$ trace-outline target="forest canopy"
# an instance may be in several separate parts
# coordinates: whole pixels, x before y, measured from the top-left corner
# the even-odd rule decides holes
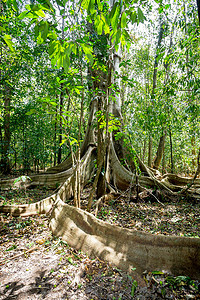
[[[190,175],[195,172],[197,165],[196,158],[198,153],[199,141],[199,34],[197,3],[193,1],[158,1],[123,1],[123,5],[117,1],[110,10],[108,2],[98,1],[26,1],[1,1],[1,54],[0,58],[1,64],[0,83],[1,87],[0,136],[1,171],[6,174],[21,168],[25,174],[30,171],[39,172],[60,163],[82,143],[86,130],[91,103],[102,88],[108,83],[112,101],[116,96],[120,98],[122,119],[109,114],[109,130],[113,132],[123,124],[123,131],[132,147],[146,165],[158,167],[162,174],[169,172]],[[105,129],[105,108],[101,107],[95,117]],[[159,161],[155,161],[159,142],[163,136],[163,152]],[[113,77],[110,83],[106,82],[105,73],[109,73],[109,67]],[[118,56],[118,70],[113,65]],[[103,87],[96,82],[101,81]]]

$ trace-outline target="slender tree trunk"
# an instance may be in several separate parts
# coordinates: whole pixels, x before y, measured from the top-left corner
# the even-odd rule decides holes
[[[146,138],[144,141],[143,152],[142,157],[143,163],[145,161],[146,149]]]
[[[162,160],[162,175],[164,175],[165,171],[165,146],[164,146]]]
[[[159,53],[163,36],[164,30],[164,23],[163,21],[162,23],[160,19],[160,27],[158,38],[158,41],[156,49],[155,59],[154,63],[153,80],[153,84],[151,94],[151,99],[154,99],[155,97],[155,92],[157,85],[157,75],[159,60]],[[148,162],[148,166],[150,167],[152,163],[152,138],[150,135],[149,140],[149,147]],[[152,100],[152,105],[154,105],[153,101]]]
[[[158,147],[153,163],[153,168],[158,170],[159,167],[163,156],[165,143],[166,133],[166,132],[161,136]]]
[[[195,136],[192,136],[191,140],[192,152],[192,165],[194,169],[196,166],[196,158],[195,143]]]
[[[56,152],[57,146],[57,128],[58,114],[57,116],[58,112],[58,105],[56,105],[55,121],[54,132],[54,166],[56,166],[57,160],[57,156],[56,154],[57,150]]]
[[[173,154],[173,147],[172,138],[172,134],[171,129],[169,129],[169,133],[170,143],[170,154],[171,160],[170,158],[171,162],[171,173],[173,174],[174,173],[174,169]]]
[[[148,149],[148,166],[151,167],[152,161],[152,137],[150,134],[149,138]]]
[[[9,153],[10,141],[11,137],[10,128],[10,97],[11,91],[9,87],[8,86],[5,88],[4,105],[4,137],[3,142],[2,153],[1,166],[3,174],[9,174],[10,170]]]
[[[64,92],[63,88],[64,86],[63,81],[60,86],[61,91],[60,96],[60,105],[59,126],[59,142],[58,157],[58,161],[57,159],[58,164],[60,164],[62,159],[62,126],[63,107],[64,101]],[[65,36],[64,32],[65,24],[65,5],[63,10],[62,17],[62,41],[64,41]],[[62,76],[64,73],[64,69],[62,66]],[[60,12],[61,14],[61,11],[59,7]]]
[[[62,140],[62,118],[63,112],[64,96],[63,87],[63,83],[61,83],[61,88],[60,101],[60,105],[59,122],[59,141],[58,158],[57,163],[59,164],[61,163],[62,155],[62,144],[61,146]]]
[[[78,142],[77,160],[77,171],[76,175],[77,185],[77,204],[80,209],[81,206],[81,182],[80,180],[81,176],[80,172],[81,162],[81,134],[83,119],[84,101],[84,89],[83,76],[81,64],[80,63],[81,81],[82,90],[81,97],[81,108],[79,124]],[[70,97],[69,100],[70,102]],[[68,104],[69,106],[69,101]]]
[[[157,46],[156,51],[155,59],[154,63],[153,80],[152,94],[152,98],[154,98],[155,91],[157,84],[157,75],[159,60],[159,53],[162,40],[164,31],[164,22],[161,22],[160,26],[160,30],[159,33]]]

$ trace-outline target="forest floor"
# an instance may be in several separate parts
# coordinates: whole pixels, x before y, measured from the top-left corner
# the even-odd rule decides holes
[[[98,259],[91,259],[85,254],[72,248],[65,242],[53,236],[48,228],[48,218],[44,216],[38,216],[22,218],[15,218],[9,215],[0,214],[0,300],[13,299],[68,299],[72,300],[122,299],[200,299],[200,282],[185,276],[176,277],[171,274],[154,270],[143,274],[143,285],[138,285],[136,280],[126,273],[109,264]],[[158,202],[141,202],[137,203],[129,202],[129,195],[123,194],[122,196],[109,202],[101,204],[97,217],[116,225],[158,234],[173,235],[193,237],[200,237],[200,203],[189,203],[184,199],[162,204]],[[43,189],[21,190],[8,190],[0,193],[0,204],[14,204],[33,203],[54,192],[44,188]],[[82,195],[82,203],[85,207],[89,191],[89,187]]]

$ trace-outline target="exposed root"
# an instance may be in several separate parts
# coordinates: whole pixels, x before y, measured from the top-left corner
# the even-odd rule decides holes
[[[170,271],[176,275],[184,274],[193,278],[200,279],[200,239],[196,238],[190,238],[149,234],[137,231],[121,228],[97,219],[91,214],[85,211],[69,206],[59,199],[53,209],[50,220],[50,228],[55,236],[59,236],[73,247],[77,249],[81,249],[92,256],[97,256],[101,259],[112,263],[123,270],[131,272],[131,268],[136,268],[137,272],[141,274],[144,270],[165,270]]]
[[[38,178],[43,178],[43,182],[52,182],[58,181],[63,183],[57,193],[47,198],[36,203],[22,205],[0,206],[0,212],[10,213],[14,216],[28,216],[36,214],[50,214],[50,228],[54,235],[61,237],[71,246],[77,249],[81,249],[90,255],[97,256],[101,259],[112,263],[123,270],[131,272],[132,268],[136,268],[138,273],[142,273],[143,271],[162,270],[170,271],[175,275],[181,274],[200,279],[200,239],[170,236],[148,234],[115,226],[97,219],[88,212],[70,206],[64,203],[68,199],[73,195],[72,185],[74,178],[72,169],[56,174],[44,174]],[[164,176],[161,182],[155,175],[155,174],[144,165],[148,176],[138,176],[138,185],[142,191],[144,186],[151,187],[155,185],[170,195],[178,195],[178,192],[185,182],[178,176],[180,184],[178,188],[171,182],[176,178],[172,175]],[[111,147],[111,162],[114,184],[117,188],[125,190],[130,187],[130,181],[134,186],[137,177],[121,165],[112,145]],[[91,177],[94,147],[89,147],[85,155],[81,160],[81,185],[84,186]],[[115,195],[109,194],[99,199],[97,203],[96,213],[97,215],[99,205],[102,200],[106,200]],[[195,179],[193,187],[198,187],[200,184],[200,179]],[[190,187],[186,193],[190,193],[194,190]],[[200,195],[200,191],[196,190],[196,196]],[[32,176],[32,180],[35,182],[36,177]]]
[[[4,205],[0,206],[0,212],[7,213],[8,213],[16,217],[20,216],[25,217],[33,215],[42,214],[48,214],[56,200],[57,194],[54,194],[54,195],[44,199],[35,203],[20,205]]]
[[[54,174],[47,174],[47,173],[29,176],[31,180],[27,185],[26,183],[26,188],[33,186],[38,186],[43,185],[48,186],[53,188],[57,188],[59,185],[64,183],[67,179],[73,175],[73,169],[71,168],[64,171]],[[91,160],[92,154],[95,148],[94,146],[89,146],[87,151],[81,160],[82,169],[85,170],[87,169],[86,166],[91,164]],[[0,180],[0,186],[3,190],[4,189],[15,185],[14,184],[15,179],[11,179],[7,180]]]

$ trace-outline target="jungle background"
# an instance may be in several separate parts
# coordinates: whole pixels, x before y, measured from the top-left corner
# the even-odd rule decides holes
[[[73,190],[66,199],[67,203],[90,211],[98,218],[116,225],[149,233],[199,238],[199,187],[198,176],[200,169],[199,134],[200,108],[199,98],[200,90],[199,67],[200,63],[199,24],[200,6],[198,1],[166,1],[162,0],[146,1],[77,1],[28,1],[6,0],[0,2],[0,159],[1,185],[0,196],[1,206],[16,204],[33,203],[55,193],[63,181],[58,173],[72,166],[74,174]],[[27,295],[33,299],[45,298],[100,299],[199,299],[199,280],[186,276],[179,276],[156,270],[144,272],[142,281],[99,259],[92,260],[83,253],[71,248],[67,243],[48,232],[46,217],[16,218],[8,214],[1,216],[1,262],[3,278],[0,287],[1,299],[27,299]],[[129,187],[122,192],[119,187],[121,172],[116,185],[109,168],[109,141],[113,141],[121,165],[136,176],[136,183],[129,179]],[[87,151],[89,147],[97,148],[96,156],[92,156],[93,167],[85,183],[80,181],[83,156],[87,162]],[[163,193],[158,180],[168,178],[170,173],[175,186],[171,194]],[[155,177],[155,186],[139,181],[147,174],[149,169]],[[57,173],[59,178],[45,185],[40,176]],[[102,198],[108,190],[115,197]],[[22,181],[22,189],[15,188]],[[118,169],[110,163],[117,174]],[[24,273],[28,274],[24,284]],[[195,198],[191,187],[195,189]]]

